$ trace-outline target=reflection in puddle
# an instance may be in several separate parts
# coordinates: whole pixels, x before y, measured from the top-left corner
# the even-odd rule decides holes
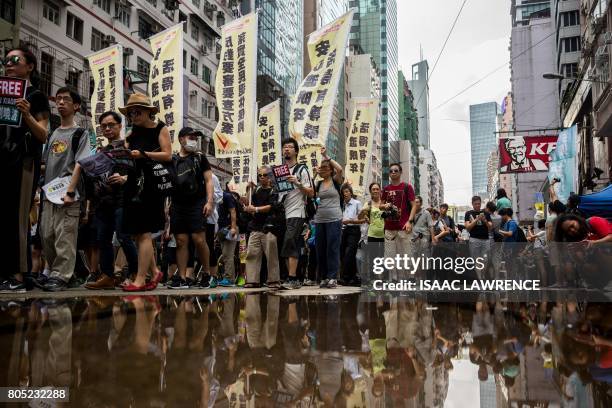
[[[0,372],[0,385],[29,387],[70,386],[70,406],[86,407],[293,406],[383,407],[396,406],[431,407],[504,407],[509,406],[612,407],[609,384],[612,380],[612,305],[563,302],[518,303],[490,302],[433,304],[401,297],[361,295],[283,297],[264,294],[228,294],[220,296],[179,297],[134,296],[125,298],[103,297],[69,300],[38,300],[3,303],[0,315],[0,346],[6,356]]]

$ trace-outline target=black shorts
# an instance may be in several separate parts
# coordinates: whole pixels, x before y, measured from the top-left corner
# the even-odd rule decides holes
[[[281,257],[286,258],[290,257],[295,258],[299,258],[300,252],[304,245],[302,234],[304,228],[305,220],[304,218],[290,218],[286,220],[286,227],[281,254]]]
[[[184,234],[197,233],[205,231],[205,218],[203,214],[203,209],[205,202],[205,197],[189,203],[177,203],[173,202],[170,209],[170,229],[172,234]]]

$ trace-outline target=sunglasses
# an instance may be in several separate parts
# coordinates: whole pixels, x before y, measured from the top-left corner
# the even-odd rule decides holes
[[[262,177],[266,177],[267,179],[268,175],[269,174],[258,174],[258,176],[264,178]]]
[[[130,118],[137,117],[135,116],[140,116],[143,112],[142,110],[135,109],[127,112],[127,116]]]
[[[0,64],[6,66],[10,66],[18,64],[21,60],[23,58],[17,55],[12,55],[14,56],[7,57],[3,59],[0,59]]]

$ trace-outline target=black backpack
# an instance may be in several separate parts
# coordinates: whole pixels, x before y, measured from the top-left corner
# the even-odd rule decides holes
[[[522,228],[519,226],[518,225],[517,232],[517,237],[516,242],[523,243],[529,242],[528,241],[524,232],[523,228]]]
[[[174,188],[173,195],[177,195],[183,197],[191,197],[203,192],[203,181],[201,176],[200,163],[201,159],[199,155],[184,157],[175,154],[173,158],[174,164],[173,169],[173,184]]]
[[[316,213],[316,202],[314,197],[306,197],[305,206],[306,219],[311,220],[314,216]],[[297,174],[305,167],[307,171],[307,166],[302,163],[295,165],[292,175],[296,175]]]

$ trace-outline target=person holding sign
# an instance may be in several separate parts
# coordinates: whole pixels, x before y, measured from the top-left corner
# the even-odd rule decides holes
[[[126,116],[132,125],[131,133],[126,137],[126,147],[131,150],[132,157],[135,161],[135,170],[128,175],[125,191],[123,227],[124,232],[135,235],[139,253],[138,272],[134,281],[124,286],[124,291],[132,291],[153,290],[161,280],[163,275],[156,265],[153,250],[151,233],[163,230],[165,224],[164,201],[164,193],[154,181],[156,176],[152,165],[156,162],[171,162],[172,158],[170,136],[167,126],[162,122],[156,119],[157,107],[151,104],[148,96],[138,93],[131,94],[125,107],[119,108],[120,112]],[[153,276],[150,283],[146,284],[146,276],[148,271],[152,272]]]
[[[335,161],[326,155],[326,147],[321,147],[321,153],[323,158],[317,170],[318,175],[323,179],[316,183],[316,190],[318,208],[314,217],[315,227],[315,240],[318,269],[321,280],[320,288],[335,288],[337,284],[337,279],[340,263],[340,246],[342,234],[342,219],[344,206],[341,191],[341,187],[344,180],[342,167]]]
[[[304,244],[302,234],[306,220],[306,199],[314,195],[311,178],[306,165],[297,163],[297,159],[299,152],[299,146],[297,141],[292,138],[286,138],[281,142],[283,155],[285,164],[289,166],[290,174],[286,179],[296,187],[292,190],[281,194],[280,199],[285,208],[286,226],[281,256],[287,259],[288,279],[283,286],[285,289],[298,289],[301,285],[296,276],[300,253],[300,249]]]
[[[16,127],[0,125],[0,164],[3,168],[4,192],[5,205],[10,215],[4,221],[4,235],[8,238],[1,244],[2,250],[3,267],[0,277],[0,291],[17,292],[26,291],[23,275],[30,271],[28,253],[29,213],[35,190],[35,181],[38,181],[43,145],[47,140],[50,111],[48,97],[36,88],[38,84],[37,59],[32,52],[24,48],[16,48],[9,51],[0,62],[4,67],[4,74],[8,77],[21,79],[27,81],[25,97],[16,99],[16,106],[21,115],[21,124]]]

